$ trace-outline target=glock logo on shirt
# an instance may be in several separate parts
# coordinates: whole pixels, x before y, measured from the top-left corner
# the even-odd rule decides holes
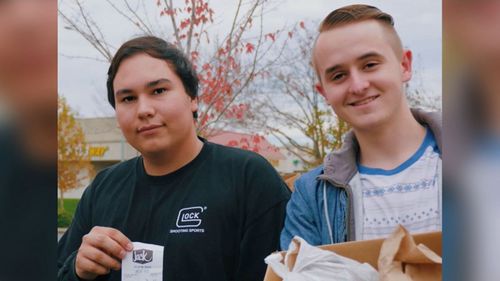
[[[143,264],[149,263],[152,262],[153,258],[153,252],[152,250],[140,249],[138,250],[134,250],[133,253],[132,261],[136,263]]]
[[[202,220],[200,218],[200,214],[204,212],[204,208],[200,206],[195,206],[197,207],[192,207],[184,208],[179,211],[178,217],[176,223],[177,227],[181,228],[192,227],[197,227],[201,224]]]

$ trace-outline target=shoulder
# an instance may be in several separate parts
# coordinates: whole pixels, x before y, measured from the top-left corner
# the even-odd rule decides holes
[[[139,157],[135,157],[133,158],[123,162],[121,162],[105,168],[98,173],[95,179],[102,179],[110,177],[118,176],[122,176],[127,173],[128,174],[136,168],[136,165],[140,158]]]
[[[115,164],[104,169],[98,172],[91,184],[90,188],[96,191],[109,188],[120,188],[120,185],[116,184],[115,183],[127,180],[128,177],[134,174],[136,170],[137,164],[140,159],[139,157],[135,157],[126,161]]]
[[[267,194],[275,199],[280,198],[288,199],[288,189],[278,172],[263,156],[255,152],[232,147],[228,147],[208,142],[205,144],[210,145],[210,150],[212,154],[210,162],[210,167],[216,170],[215,174],[223,175],[225,179],[227,179],[240,188],[248,195],[249,193],[262,195]]]
[[[315,193],[318,186],[319,181],[317,177],[322,174],[323,174],[323,165],[321,165],[307,172],[298,178],[295,182],[295,192],[297,192],[303,194],[311,194]]]
[[[442,127],[442,112],[436,111],[427,111],[420,109],[416,108],[412,108],[411,110],[413,115],[415,118],[419,123],[428,125],[435,134],[437,131],[441,131]]]
[[[296,182],[300,182],[304,184],[309,183],[315,181],[317,181],[317,177],[321,174],[323,173],[323,165],[320,165],[305,173],[301,176],[298,178]]]
[[[442,113],[437,111],[433,112],[429,112],[419,109],[412,109],[412,113],[416,120],[420,123],[428,126],[432,133],[439,149],[439,151],[442,151]]]
[[[225,146],[209,142],[206,142],[206,145],[210,145],[214,158],[218,162],[222,162],[225,164],[239,165],[243,165],[249,167],[254,166],[258,166],[262,168],[272,168],[272,166],[264,157],[259,154],[255,152],[238,148]]]

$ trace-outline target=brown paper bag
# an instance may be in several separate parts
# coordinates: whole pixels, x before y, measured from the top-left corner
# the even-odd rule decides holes
[[[399,225],[393,234],[384,241],[381,248],[378,263],[378,268],[381,281],[436,281],[442,279],[442,258],[422,244],[416,245],[413,238],[405,228]]]

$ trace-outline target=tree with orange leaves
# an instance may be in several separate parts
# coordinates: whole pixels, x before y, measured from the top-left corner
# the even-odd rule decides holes
[[[58,186],[60,193],[59,210],[64,212],[64,193],[69,190],[79,187],[82,181],[94,175],[94,169],[91,163],[90,155],[88,152],[88,146],[86,142],[84,132],[75,119],[75,114],[67,104],[64,98],[59,98],[58,101]]]

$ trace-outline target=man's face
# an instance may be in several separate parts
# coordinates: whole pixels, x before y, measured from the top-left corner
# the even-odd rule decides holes
[[[5,96],[16,112],[21,112],[25,114],[35,114],[44,108],[48,106],[53,114],[56,110],[57,87],[57,2],[53,0],[25,0],[21,1],[8,0],[0,2],[0,93]]]
[[[180,79],[167,63],[163,60],[154,58],[146,54],[138,54],[122,61],[114,80],[113,85],[115,93],[116,113],[118,124],[128,142],[135,148],[144,155],[157,152],[168,151],[179,147],[186,139],[190,137],[194,129],[193,113],[197,108],[197,101],[188,96]]]
[[[376,21],[370,20],[337,27],[331,30],[321,33],[317,40],[314,53],[315,64],[322,83],[317,85],[318,90],[339,117],[347,122],[356,130],[366,130],[373,129],[390,121],[397,117],[406,102],[404,95],[404,83],[411,79],[411,51],[404,51],[401,57],[397,56],[386,29]]]

